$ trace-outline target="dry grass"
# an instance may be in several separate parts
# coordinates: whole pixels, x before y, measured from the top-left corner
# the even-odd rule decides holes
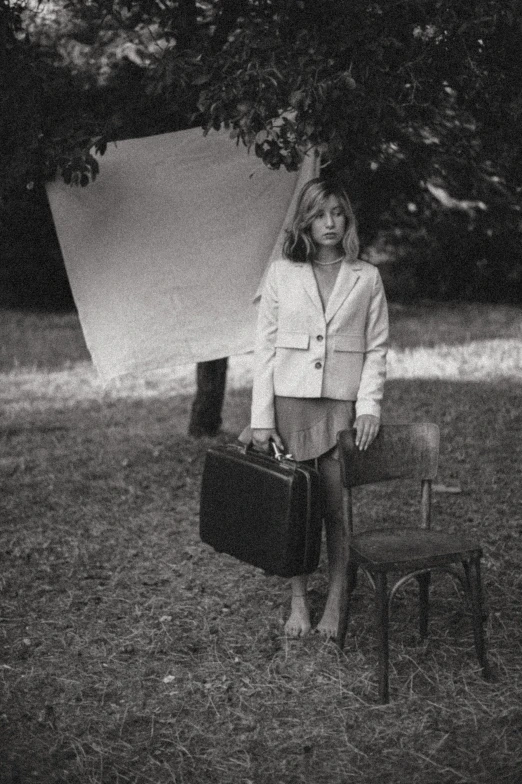
[[[214,553],[199,542],[197,528],[198,489],[202,462],[209,441],[193,441],[185,436],[190,398],[171,394],[189,388],[184,375],[136,382],[104,394],[97,386],[75,316],[0,314],[2,397],[0,476],[2,483],[0,550],[0,649],[0,782],[10,784],[32,782],[228,784],[400,784],[490,784],[519,784],[522,780],[521,560],[522,504],[519,388],[521,317],[517,308],[392,306],[392,338],[399,375],[434,375],[481,379],[476,383],[392,379],[388,384],[385,415],[389,422],[430,418],[442,426],[441,486],[462,486],[462,493],[435,495],[436,523],[476,535],[484,543],[490,655],[496,678],[492,684],[481,680],[474,655],[469,620],[454,585],[444,577],[435,582],[429,644],[417,645],[415,596],[409,587],[395,601],[392,631],[392,705],[377,706],[370,594],[362,584],[356,597],[348,643],[343,653],[314,636],[299,642],[285,639],[282,625],[289,606],[284,582]],[[240,431],[248,416],[248,393],[231,390],[227,398],[224,439]],[[391,508],[383,487],[359,494],[358,517],[373,525]],[[324,561],[311,583],[311,602],[316,619],[323,605],[326,582]],[[510,350],[500,359],[499,345]]]
[[[347,646],[343,652],[313,636],[303,641],[285,640],[282,621],[289,609],[285,582],[215,553],[199,542],[197,526],[198,490],[203,457],[210,440],[194,441],[185,436],[190,397],[94,401],[58,408],[12,410],[0,420],[2,494],[0,643],[1,647],[0,780],[10,784],[33,782],[224,784],[490,784],[520,784],[522,777],[521,565],[522,502],[520,392],[513,382],[486,383],[397,380],[388,383],[385,417],[389,421],[430,419],[442,428],[441,485],[461,484],[462,493],[435,495],[435,524],[477,535],[484,544],[490,657],[496,678],[492,684],[482,680],[474,654],[469,619],[454,585],[445,577],[435,581],[429,645],[417,645],[415,597],[409,588],[396,600],[392,629],[391,705],[377,706],[370,594],[362,583],[357,593]],[[248,393],[235,390],[227,396],[224,438],[238,433],[248,416]],[[357,497],[359,518],[372,522],[398,503],[385,498],[384,487]],[[316,619],[325,597],[325,561],[311,583],[311,601]]]

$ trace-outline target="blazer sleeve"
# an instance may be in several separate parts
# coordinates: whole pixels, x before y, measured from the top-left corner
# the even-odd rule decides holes
[[[278,299],[276,273],[276,266],[273,262],[267,273],[261,295],[258,312],[255,346],[251,418],[251,428],[275,428],[274,393],[274,384],[273,379],[274,373],[275,347],[278,324]]]
[[[386,356],[388,348],[388,340],[389,328],[387,304],[384,289],[379,271],[375,268],[375,276],[369,308],[366,321],[365,336],[365,354],[359,388],[356,401],[356,416],[369,414],[380,417],[382,399],[386,374]]]

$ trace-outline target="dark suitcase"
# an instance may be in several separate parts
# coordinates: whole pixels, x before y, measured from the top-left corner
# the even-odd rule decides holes
[[[224,552],[275,575],[290,577],[313,572],[318,566],[321,542],[322,506],[319,473],[312,467],[301,464],[283,456],[275,457],[234,444],[209,449],[206,454],[203,472],[200,506],[200,538],[219,552]]]

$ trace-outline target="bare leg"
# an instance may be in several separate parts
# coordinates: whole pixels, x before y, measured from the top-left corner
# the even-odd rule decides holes
[[[309,632],[311,627],[309,607],[306,593],[307,591],[307,575],[303,575],[292,578],[291,583],[292,590],[291,609],[291,614],[285,625],[285,632],[288,636],[293,637],[305,636]]]
[[[329,573],[329,587],[327,599],[323,615],[317,626],[317,631],[326,638],[336,638],[339,623],[340,605],[343,582],[345,578],[345,567],[343,550],[344,535],[342,513],[342,495],[339,465],[338,461],[330,457],[325,457],[319,460],[319,468],[323,478],[326,501],[325,523]]]

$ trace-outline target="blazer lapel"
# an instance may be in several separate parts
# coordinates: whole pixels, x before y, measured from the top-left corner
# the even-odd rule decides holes
[[[323,308],[318,289],[317,284],[311,263],[303,263],[299,265],[300,267],[300,275],[302,283],[306,291],[312,302],[321,314],[321,316],[324,316]]]
[[[325,316],[327,324],[339,309],[352,290],[360,276],[359,273],[362,267],[360,261],[350,262],[344,261],[341,265],[334,287],[327,304]]]

